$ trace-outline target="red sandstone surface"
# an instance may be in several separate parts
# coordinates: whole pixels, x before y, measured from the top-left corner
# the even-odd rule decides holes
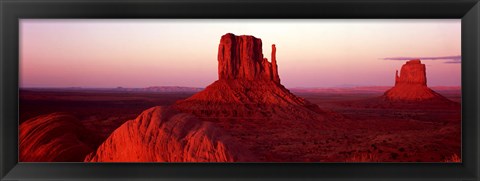
[[[194,117],[188,114],[175,111],[166,107],[154,107],[145,111],[134,120],[127,121],[112,133],[108,139],[94,152],[86,157],[84,161],[91,162],[229,162],[238,160],[242,160],[241,156],[243,152],[238,151],[234,154],[230,153],[235,148],[226,146],[224,141],[228,141],[220,132],[213,127],[211,123],[201,121]]]
[[[75,117],[62,113],[51,113],[51,114],[35,117],[23,123],[19,126],[19,157],[21,162],[64,162],[81,161],[88,154],[94,150],[97,145],[98,139],[95,135],[87,130]]]

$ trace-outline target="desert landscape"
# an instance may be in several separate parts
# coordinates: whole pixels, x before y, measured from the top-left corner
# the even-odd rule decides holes
[[[262,39],[249,35],[236,35],[229,33],[221,36],[218,46],[218,79],[206,87],[163,86],[142,88],[82,88],[78,87],[64,88],[20,88],[19,138],[20,162],[461,162],[461,86],[427,86],[428,69],[421,59],[406,60],[397,72],[390,72],[394,78],[390,86],[373,86],[286,88],[282,83],[282,73],[277,67],[277,46],[272,44],[270,60],[263,55]]]

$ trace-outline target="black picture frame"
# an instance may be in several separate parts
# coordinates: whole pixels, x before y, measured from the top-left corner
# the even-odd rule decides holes
[[[124,0],[61,0],[0,0],[0,25],[1,29],[0,50],[0,92],[0,180],[300,180],[439,180],[472,181],[480,179],[479,154],[480,150],[479,137],[479,116],[480,112],[479,105],[480,99],[479,95],[480,5],[478,0],[302,0],[298,1],[288,0],[248,0],[244,1],[228,0],[203,0],[199,1],[187,0]],[[233,18],[252,19],[256,18],[307,19],[317,18],[354,19],[390,19],[394,18],[405,19],[461,19],[462,26],[462,163],[18,163],[18,114],[19,22],[20,18],[108,18],[134,18],[177,18],[181,19],[216,18]]]

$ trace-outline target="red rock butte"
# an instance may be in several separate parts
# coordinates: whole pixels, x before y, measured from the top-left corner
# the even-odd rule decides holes
[[[384,99],[391,101],[417,101],[434,100],[438,100],[449,101],[449,100],[436,92],[427,87],[426,68],[424,63],[423,65],[419,59],[416,59],[407,61],[402,67],[401,66],[400,75],[398,75],[398,70],[396,71],[395,80],[395,86],[392,88],[386,91],[384,95],[383,94]]]
[[[311,112],[322,112],[318,106],[294,95],[280,83],[277,65],[276,52],[276,46],[272,45],[271,63],[264,57],[262,51],[262,40],[253,36],[245,35],[237,36],[231,33],[227,33],[221,37],[218,50],[218,73],[219,79],[207,87],[202,91],[185,100],[178,101],[175,106],[181,111],[193,113],[198,116],[220,116],[224,117],[235,116],[262,116],[271,114],[272,107],[281,107],[280,109],[292,110],[291,106],[303,109],[307,108]]]

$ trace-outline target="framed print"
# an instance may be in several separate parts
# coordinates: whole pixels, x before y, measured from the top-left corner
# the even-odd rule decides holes
[[[360,180],[479,180],[478,157],[478,78],[479,8],[478,1],[314,1],[297,2],[283,1],[207,1],[201,2],[179,1],[2,1],[1,95],[1,180],[118,180],[209,179],[232,180],[268,179]]]

